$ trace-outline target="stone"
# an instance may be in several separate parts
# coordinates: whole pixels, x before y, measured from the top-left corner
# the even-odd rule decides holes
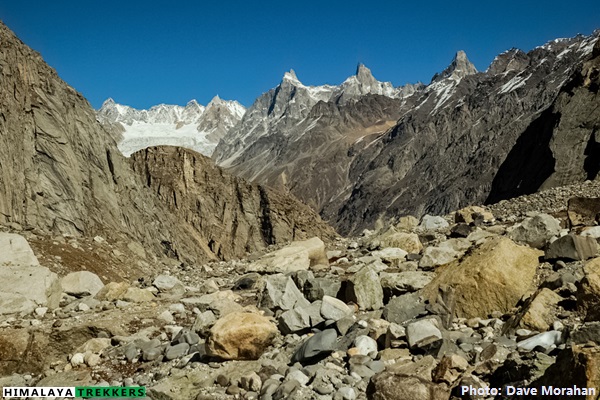
[[[378,400],[403,400],[407,399],[416,400],[446,400],[450,398],[450,390],[446,384],[439,384],[432,382],[432,373],[436,363],[432,356],[425,356],[419,362],[414,362],[393,364],[387,367],[386,370],[372,377],[369,385],[367,389],[367,395],[369,399]]]
[[[390,273],[384,272],[380,273],[381,285],[385,294],[389,296],[394,295],[400,295],[409,292],[414,292],[419,290],[426,286],[435,276],[433,273],[421,271],[407,271],[399,273]]]
[[[180,301],[185,304],[192,304],[203,309],[209,308],[215,312],[218,316],[222,317],[233,312],[241,312],[243,307],[239,303],[241,300],[241,296],[231,290],[221,290],[216,292],[204,295],[197,298],[184,298]]]
[[[196,316],[195,320],[192,326],[192,330],[195,332],[202,332],[206,329],[213,323],[215,322],[217,318],[213,312],[209,310],[200,313]]]
[[[542,252],[526,246],[519,246],[508,238],[498,237],[487,241],[462,259],[440,268],[437,275],[423,290],[423,295],[432,302],[437,302],[440,289],[450,287],[454,288],[454,315],[463,318],[486,317],[491,313],[497,311],[505,313],[510,311],[524,295],[532,290],[534,278],[539,264],[538,259]]]
[[[444,218],[440,216],[424,215],[422,218],[420,223],[418,227],[425,230],[438,230],[448,228],[449,226],[448,222]]]
[[[546,351],[562,343],[562,332],[558,331],[548,331],[533,336],[517,343],[518,348],[531,351],[538,347],[542,348]]]
[[[420,297],[418,293],[411,293],[400,296],[391,299],[385,307],[383,313],[383,317],[388,321],[392,323],[401,324],[425,313],[426,311],[424,300]]]
[[[432,268],[447,264],[453,261],[462,255],[463,252],[458,251],[453,248],[449,246],[440,245],[438,246],[432,246],[428,247],[423,251],[423,255],[419,261],[419,267],[424,268]]]
[[[21,312],[32,313],[36,307],[47,307],[52,310],[59,306],[62,292],[58,276],[45,267],[38,266],[16,265],[6,265],[0,267],[0,282],[2,282],[2,287],[0,287],[0,304],[5,308],[0,308],[0,314],[6,313]]]
[[[592,226],[600,222],[600,198],[593,198],[573,197],[568,200],[567,211],[567,215],[571,226]]]
[[[516,242],[525,243],[534,248],[543,249],[550,239],[555,236],[558,236],[561,230],[560,221],[550,215],[541,213],[531,217],[527,218],[513,228],[508,234],[509,238]]]
[[[600,258],[595,258],[585,263],[583,268],[584,276],[577,288],[577,307],[585,316],[585,321],[600,321]]]
[[[376,341],[370,337],[365,335],[362,335],[357,337],[354,341],[354,345],[358,350],[359,354],[366,356],[374,352],[377,352],[378,348]]]
[[[378,275],[371,267],[367,266],[357,272],[348,282],[346,293],[346,299],[357,304],[361,310],[377,310],[383,307],[383,290]]]
[[[595,239],[600,239],[600,226],[596,226],[592,227],[588,227],[584,228],[581,232],[581,236],[587,236],[591,237]]]
[[[95,298],[101,301],[113,301],[122,299],[125,294],[129,288],[129,284],[125,282],[110,282],[103,287],[95,296]]]
[[[596,393],[586,393],[580,392],[581,394],[565,392],[562,398],[579,398],[589,400],[594,400],[598,398],[598,392],[600,385],[600,346],[590,347],[576,345],[572,345],[563,350],[557,355],[555,363],[547,368],[543,376],[531,385],[536,387],[549,386],[556,388],[594,388]]]
[[[393,267],[398,267],[401,263],[405,261],[408,253],[404,250],[400,248],[394,247],[387,247],[383,249],[371,252],[372,256],[380,258],[384,263],[388,264]]]
[[[324,296],[336,297],[340,289],[341,285],[341,281],[329,278],[313,278],[306,281],[303,288],[303,292],[307,300],[312,302],[314,301],[323,299]]]
[[[190,344],[184,342],[176,345],[167,347],[167,348],[165,352],[165,358],[168,360],[172,360],[185,356],[188,352],[190,348]]]
[[[150,291],[146,289],[142,289],[135,287],[129,287],[123,295],[122,300],[130,302],[136,302],[134,303],[142,302],[153,301],[155,298],[154,294]]]
[[[472,224],[477,218],[481,218],[483,222],[490,222],[494,220],[493,214],[485,208],[477,206],[469,206],[457,211],[456,211],[454,216],[456,223],[461,223]]]
[[[414,230],[418,225],[419,224],[419,220],[413,216],[411,215],[407,215],[399,218],[397,223],[394,226],[397,230],[406,232],[410,232]]]
[[[289,310],[282,313],[279,318],[279,324],[281,332],[286,334],[298,332],[305,330],[323,321],[324,321],[320,313],[321,304],[316,302],[306,307],[300,307]]]
[[[590,342],[594,342],[598,345],[600,345],[600,321],[595,321],[593,322],[587,322],[580,326],[576,329],[570,333],[570,338],[573,343],[584,345]]]
[[[303,270],[308,270],[311,266],[322,265],[328,265],[328,261],[324,243],[321,239],[315,237],[304,241],[296,241],[281,249],[265,255],[255,262],[248,266],[247,270],[252,272],[273,273],[285,273]]]
[[[357,397],[355,390],[352,388],[347,386],[343,386],[345,387],[342,387],[337,391],[335,399],[348,400],[355,400]]]
[[[25,238],[21,235],[10,233],[0,232],[0,266],[40,266],[39,262]]]
[[[79,271],[68,274],[60,280],[62,291],[75,297],[94,296],[104,287],[102,280],[94,273],[87,271]]]
[[[264,351],[272,342],[278,332],[277,327],[266,317],[253,313],[233,312],[217,320],[210,330],[207,345],[207,354],[227,360],[254,360],[259,358]]]
[[[380,235],[370,242],[370,248],[375,248],[379,247],[384,250],[387,248],[398,248],[407,253],[419,253],[424,248],[417,234],[407,232],[397,228],[389,228],[387,231]]]
[[[90,352],[95,353],[101,353],[105,349],[111,347],[111,340],[108,338],[92,338],[87,341],[75,350],[75,352],[84,353]]]
[[[353,314],[353,310],[344,302],[336,298],[329,296],[323,296],[320,312],[322,317],[326,320],[330,320],[337,321]]]
[[[586,260],[590,258],[598,256],[598,243],[594,238],[587,236],[581,236],[572,234],[568,234],[552,242],[548,247],[545,254],[545,258],[549,260],[558,259],[579,261],[580,260]]]
[[[307,307],[311,304],[304,297],[302,293],[297,287],[291,277],[279,274],[266,277],[264,283],[264,288],[261,293],[259,301],[260,306],[272,309],[280,309],[285,311],[300,307]]]
[[[421,348],[443,339],[442,333],[439,328],[437,320],[429,317],[428,319],[424,319],[413,322],[407,325],[406,330],[406,335],[410,348]]]
[[[161,274],[156,277],[152,283],[154,287],[158,289],[162,292],[175,292],[183,294],[185,290],[183,285],[180,280],[175,277],[169,275]]]
[[[315,334],[302,343],[294,353],[291,359],[291,363],[300,362],[307,362],[316,357],[323,354],[328,354],[335,350],[337,336],[337,332],[333,329],[327,329]]]
[[[537,293],[533,299],[527,306],[524,313],[520,319],[520,326],[536,331],[543,332],[549,329],[554,321],[553,311],[562,299],[562,297],[551,290],[546,288],[543,288]]]

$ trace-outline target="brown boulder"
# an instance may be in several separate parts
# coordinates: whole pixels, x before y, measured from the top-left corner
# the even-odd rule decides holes
[[[543,376],[531,385],[540,388],[543,386],[557,388],[572,388],[576,387],[580,389],[594,388],[596,393],[570,393],[566,392],[561,396],[552,396],[553,398],[562,399],[569,399],[574,398],[590,400],[594,400],[598,399],[600,388],[600,347],[586,347],[577,345],[573,345],[559,353],[554,364],[548,368]]]
[[[424,295],[432,302],[436,301],[440,288],[453,287],[455,291],[455,316],[468,318],[477,317],[486,317],[494,311],[507,312],[526,294],[532,290],[534,277],[539,263],[537,258],[543,253],[527,246],[518,245],[508,238],[498,237],[486,242],[462,259],[438,268],[439,274],[423,290]]]
[[[251,360],[258,359],[264,351],[271,343],[279,331],[269,318],[253,313],[235,312],[227,315],[219,319],[210,330],[209,337],[207,344],[207,350],[210,355],[227,360]]]
[[[600,198],[585,198],[575,197],[568,200],[568,211],[567,211],[569,222],[571,226],[591,226],[597,223],[600,212]]]
[[[600,320],[600,257],[591,260],[584,265],[584,277],[579,284],[577,297],[578,301],[578,308],[586,315],[585,320],[588,321],[596,321]]]

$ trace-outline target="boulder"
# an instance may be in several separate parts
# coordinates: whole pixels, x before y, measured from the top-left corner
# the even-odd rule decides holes
[[[399,248],[408,253],[421,253],[423,246],[417,234],[413,233],[403,232],[402,231],[398,232],[394,229],[390,229],[376,239],[380,247],[385,248]],[[375,244],[374,240],[371,244]]]
[[[519,326],[536,331],[543,332],[549,329],[554,321],[554,316],[553,311],[562,299],[562,297],[551,290],[543,287],[535,296],[531,302],[526,307],[524,312],[521,317]]]
[[[477,206],[469,206],[455,212],[455,223],[462,223],[471,224],[479,219],[483,222],[490,222],[494,220],[493,214],[484,208]]]
[[[420,223],[418,227],[424,230],[436,230],[443,229],[449,227],[449,224],[443,217],[439,216],[424,215],[422,218]]]
[[[385,263],[390,265],[393,267],[397,267],[406,260],[407,251],[397,247],[388,247],[381,250],[375,251],[372,252],[372,256],[376,257],[380,259]]]
[[[146,289],[143,289],[135,287],[129,287],[123,295],[122,300],[130,302],[142,302],[153,301],[155,298],[154,294],[150,291]]]
[[[329,320],[337,321],[343,318],[353,314],[353,310],[347,305],[342,301],[336,298],[329,296],[324,296],[321,304],[320,313],[324,319]]]
[[[539,262],[540,251],[524,246],[518,245],[508,238],[498,237],[487,241],[462,259],[442,267],[438,269],[439,273],[423,290],[423,294],[432,302],[436,301],[441,287],[453,287],[455,291],[455,315],[463,318],[486,317],[494,311],[507,312],[516,305],[519,300],[533,289],[533,282]]]
[[[550,243],[545,253],[545,258],[550,260],[554,259],[573,260],[577,261],[589,259],[598,255],[598,243],[594,238],[587,236],[581,236],[572,234],[568,234]]]
[[[261,293],[259,301],[260,306],[272,309],[280,309],[285,311],[300,307],[308,307],[310,303],[299,290],[291,277],[280,274],[277,275],[269,276],[264,279],[264,287]]]
[[[418,293],[410,293],[393,298],[388,302],[383,311],[383,317],[388,321],[392,323],[401,324],[425,313],[426,309],[424,300],[420,297]]]
[[[95,296],[96,299],[102,301],[113,301],[122,299],[125,294],[129,288],[129,284],[125,282],[110,282],[103,287]]]
[[[410,348],[418,348],[426,346],[443,339],[437,320],[433,318],[426,318],[428,319],[423,319],[410,323],[406,328],[406,335]]]
[[[336,297],[341,287],[341,282],[337,279],[328,278],[322,277],[324,278],[312,278],[307,280],[304,284],[303,288],[303,292],[307,300],[312,301],[320,300],[327,296]]]
[[[397,223],[393,226],[398,230],[401,231],[410,232],[414,230],[418,225],[419,224],[419,220],[413,216],[407,215],[409,216],[404,216],[399,218]]]
[[[466,239],[453,238],[443,242],[436,246],[432,246],[428,247],[424,250],[423,255],[419,262],[419,266],[422,268],[431,268],[440,266],[449,263],[463,255],[471,246],[471,242]]]
[[[432,383],[432,374],[435,367],[436,363],[432,356],[427,356],[416,362],[397,363],[389,366],[382,372],[372,377],[367,390],[367,397],[371,400],[448,400],[450,397],[450,390],[447,385]]]
[[[253,313],[233,312],[217,320],[210,330],[207,345],[207,350],[208,354],[226,360],[254,360],[259,358],[264,351],[272,342],[278,333],[277,327],[273,324],[269,318]]]
[[[16,234],[0,232],[0,266],[11,265],[36,266],[40,265],[28,242],[23,236]]]
[[[572,393],[566,392],[562,398],[575,398],[589,400],[597,400],[600,386],[600,347],[597,346],[593,347],[573,345],[561,351],[556,358],[556,362],[547,369],[542,377],[530,386],[539,387],[545,386],[548,387],[572,389],[575,387],[582,389],[594,388],[594,393],[586,392]]]
[[[567,213],[569,220],[570,226],[592,226],[599,222],[600,222],[600,198],[587,198],[575,197],[568,200]]]
[[[585,321],[600,321],[600,257],[588,261],[584,266],[584,276],[578,285],[577,300],[577,307],[585,316]]]
[[[308,270],[311,266],[322,265],[328,265],[328,259],[326,254],[324,242],[320,239],[316,237],[303,241],[296,241],[281,249],[265,255],[255,262],[248,266],[248,271],[266,273],[285,273],[303,270]]]
[[[426,286],[435,276],[433,273],[421,271],[406,271],[399,273],[392,273],[382,272],[380,275],[381,285],[385,293],[389,295],[398,295],[419,290]]]
[[[561,230],[560,221],[550,215],[541,213],[529,218],[527,218],[513,228],[509,233],[509,237],[514,241],[527,244],[532,247],[542,249],[551,238],[558,235]]]
[[[378,274],[370,266],[365,266],[356,273],[348,282],[346,290],[346,294],[347,300],[352,301],[358,305],[361,310],[377,310],[383,307],[383,290],[379,280]]]
[[[17,308],[21,312],[32,313],[37,306],[47,307],[50,309],[56,309],[59,305],[62,293],[60,282],[57,275],[45,267],[37,266],[15,265],[0,266],[0,282],[2,282],[0,289],[0,293],[4,293],[0,296],[0,302],[5,308],[0,308],[0,314],[16,312]]]
[[[79,272],[74,272],[67,275],[61,279],[61,285],[63,292],[76,297],[95,296],[104,286],[104,285],[100,278],[94,273],[87,271],[77,271]]]
[[[286,334],[302,331],[314,326],[324,321],[324,320],[320,312],[322,306],[321,301],[317,301],[308,306],[295,308],[282,313],[279,319],[279,324],[282,332]]]
[[[161,274],[156,277],[153,282],[153,286],[157,288],[161,292],[168,292],[172,293],[174,292],[178,294],[184,294],[185,289],[182,283],[176,277],[169,275]]]
[[[328,354],[335,350],[336,341],[337,337],[337,333],[335,329],[326,329],[310,337],[298,347],[291,359],[292,363],[309,361],[314,358],[323,354]]]

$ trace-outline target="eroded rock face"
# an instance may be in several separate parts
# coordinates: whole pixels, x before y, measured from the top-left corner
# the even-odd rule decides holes
[[[248,252],[256,251],[270,245],[317,236],[327,239],[335,236],[334,230],[321,221],[320,217],[309,208],[290,196],[282,195],[262,186],[249,183],[228,173],[215,165],[209,158],[190,150],[176,147],[163,146],[147,148],[131,155],[131,164],[150,189],[168,206],[169,210],[188,223],[197,233],[205,238],[207,246],[218,258],[225,259],[244,256]]]
[[[162,254],[167,243],[180,259],[211,259],[211,253],[202,242],[189,233],[185,224],[173,216],[138,179],[117,149],[114,141],[97,121],[95,112],[83,97],[59,78],[56,72],[46,64],[39,54],[27,47],[4,25],[0,24],[0,133],[0,223],[14,223],[52,233],[93,236],[100,235],[106,238],[134,240],[143,244],[153,254]]]

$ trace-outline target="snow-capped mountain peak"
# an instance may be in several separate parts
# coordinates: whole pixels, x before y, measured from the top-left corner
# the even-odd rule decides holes
[[[122,137],[118,144],[120,150],[127,156],[134,152],[143,148],[155,145],[172,145],[190,148],[210,157],[219,139],[241,119],[245,112],[245,108],[236,101],[223,100],[216,95],[206,107],[200,104],[195,100],[190,100],[185,106],[160,104],[147,109],[136,109],[132,107],[116,103],[112,98],[107,99],[98,111],[98,120],[113,131],[123,132]]]

